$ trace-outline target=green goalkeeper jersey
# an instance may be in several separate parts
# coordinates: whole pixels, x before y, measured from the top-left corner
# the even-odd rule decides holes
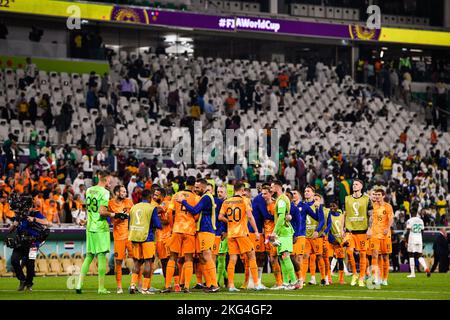
[[[110,196],[110,192],[106,188],[99,186],[94,186],[87,189],[86,194],[87,221],[87,226],[86,230],[90,232],[109,232],[109,225],[106,217],[102,217],[100,214],[100,207],[103,206],[108,207],[108,204]]]

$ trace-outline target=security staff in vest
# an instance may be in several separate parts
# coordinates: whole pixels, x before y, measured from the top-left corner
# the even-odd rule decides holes
[[[11,208],[16,214],[13,223],[8,230],[10,232],[17,231],[15,237],[11,238],[7,238],[6,243],[8,247],[13,248],[11,259],[11,263],[17,278],[21,282],[17,291],[32,291],[33,281],[35,273],[35,261],[39,247],[48,235],[48,229],[45,227],[49,224],[47,220],[40,212],[32,210],[33,201],[30,195],[21,197],[11,196],[10,201]],[[26,277],[23,271],[21,261],[26,267]]]

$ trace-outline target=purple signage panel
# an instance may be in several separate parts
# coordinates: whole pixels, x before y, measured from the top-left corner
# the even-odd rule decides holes
[[[277,34],[284,34],[302,36],[365,40],[379,40],[380,30],[369,30],[361,26],[349,25],[342,25],[326,23],[321,23],[265,18],[237,16],[216,16],[204,14],[178,11],[166,11],[155,9],[147,9],[115,6],[111,15],[111,20],[152,25],[198,29],[235,32],[243,31],[256,32],[263,32]]]

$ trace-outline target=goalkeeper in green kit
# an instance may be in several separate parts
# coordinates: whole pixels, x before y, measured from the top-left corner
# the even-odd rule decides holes
[[[282,271],[283,281],[283,290],[291,290],[300,289],[301,286],[297,282],[294,266],[291,260],[290,256],[293,251],[293,242],[294,230],[291,223],[292,217],[290,214],[290,208],[291,204],[289,199],[286,195],[282,193],[281,184],[277,181],[272,183],[272,188],[277,199],[275,207],[277,217],[275,221],[275,227],[272,235],[273,243],[277,248],[277,252],[279,257]]]
[[[97,256],[98,264],[98,294],[104,294],[110,293],[104,286],[107,259],[106,255],[110,250],[110,229],[107,217],[114,218],[115,213],[108,212],[108,204],[110,196],[110,192],[105,188],[109,185],[110,179],[110,174],[106,171],[99,171],[98,176],[99,180],[98,184],[87,189],[86,194],[87,221],[86,232],[86,256],[81,269],[81,273],[76,288],[76,293],[81,294],[84,280],[89,270],[89,267],[95,256]]]

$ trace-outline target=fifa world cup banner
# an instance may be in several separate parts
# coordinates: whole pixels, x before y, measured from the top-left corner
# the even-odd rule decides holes
[[[279,19],[268,17],[235,16],[227,15],[213,15],[191,12],[139,7],[108,4],[98,4],[82,2],[75,2],[52,0],[2,0],[0,4],[0,12],[9,12],[64,17],[73,17],[73,13],[79,13],[79,18],[101,21],[112,21],[120,23],[130,23],[196,30],[210,30],[224,32],[253,32],[270,33],[274,35],[286,35],[304,37],[324,38],[359,41],[374,41],[421,45],[450,46],[450,32],[404,29],[384,27],[380,29],[369,29],[362,25],[351,25]]]

